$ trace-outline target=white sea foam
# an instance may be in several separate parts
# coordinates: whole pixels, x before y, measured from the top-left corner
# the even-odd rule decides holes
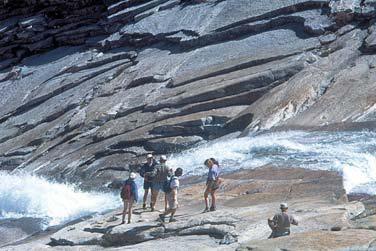
[[[26,174],[21,174],[13,175],[0,172],[0,218],[19,218],[26,217],[41,218],[45,221],[45,226],[56,225],[68,222],[83,216],[116,208],[121,205],[118,196],[111,194],[83,192],[73,185],[63,184],[52,182],[42,178]]]

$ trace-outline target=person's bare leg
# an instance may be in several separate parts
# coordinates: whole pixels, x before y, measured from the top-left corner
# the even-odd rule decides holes
[[[165,207],[165,213],[168,209],[167,208],[167,195],[168,194],[164,193]]]
[[[152,188],[152,197],[151,195],[152,199],[152,203],[151,201],[152,207],[152,211],[154,211],[156,203],[158,196],[159,191],[157,190],[153,190]]]
[[[165,215],[167,215],[173,212],[172,211],[171,209],[167,209],[164,214]]]
[[[148,195],[149,189],[145,189],[144,191],[143,204],[144,205],[146,205]]]
[[[209,199],[208,201],[209,190],[207,187],[204,193],[205,207],[206,205],[205,210],[209,209]]]
[[[170,222],[174,221],[174,216],[176,212],[177,209],[172,209],[171,208],[170,213],[171,211]]]
[[[131,222],[132,210],[133,202],[133,198],[131,198],[130,202],[128,204],[128,224],[132,223]]]
[[[216,209],[216,191],[214,190],[212,191],[211,192],[211,197],[212,199],[211,204],[211,208]]]
[[[122,224],[126,223],[125,222],[125,216],[127,212],[128,202],[125,200],[123,200],[123,209],[122,220]]]
[[[160,214],[159,217],[163,223],[164,221],[165,223],[165,216],[171,213],[171,210],[169,209],[167,209],[164,213]]]

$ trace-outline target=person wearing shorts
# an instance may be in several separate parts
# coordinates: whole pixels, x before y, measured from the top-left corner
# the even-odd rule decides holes
[[[149,191],[150,190],[152,189],[152,178],[149,174],[154,171],[155,167],[157,164],[152,154],[148,154],[146,159],[146,163],[143,164],[140,170],[140,176],[144,178],[144,182],[143,187],[144,191],[143,202],[143,209],[146,209],[146,203]],[[152,203],[150,203],[151,208],[152,207]]]
[[[151,200],[151,211],[155,211],[155,206],[158,198],[159,192],[164,190],[163,189],[164,185],[168,178],[171,174],[170,168],[166,165],[167,159],[168,158],[164,155],[160,156],[159,164],[154,168],[153,172],[148,173],[149,176],[152,177],[152,185],[151,189],[152,193]],[[167,199],[165,195],[165,212],[167,208]]]
[[[179,185],[179,178],[183,173],[183,169],[181,168],[177,168],[173,176],[170,178],[169,183],[170,191],[166,192],[166,196],[168,207],[166,211],[162,214],[159,215],[161,221],[165,223],[165,218],[168,214],[172,214],[170,216],[169,222],[173,222],[175,221],[174,216],[178,207],[178,202],[177,198]]]
[[[218,162],[213,158],[209,158],[211,159],[207,159],[204,163],[204,165],[208,167],[209,170],[206,184],[206,188],[204,193],[205,207],[204,212],[215,211],[216,209],[216,192],[219,187],[219,169]],[[209,193],[211,196],[211,205],[209,209],[209,206]]]

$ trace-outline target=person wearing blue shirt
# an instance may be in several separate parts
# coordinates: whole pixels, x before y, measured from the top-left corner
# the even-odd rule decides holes
[[[208,175],[206,184],[206,188],[204,193],[205,207],[206,205],[204,212],[215,211],[216,209],[216,191],[219,187],[221,180],[219,177],[219,165],[217,161],[213,158],[209,158],[211,159],[207,159],[204,163],[204,165],[208,167]],[[211,196],[211,206],[209,210],[209,197],[208,199],[209,193]]]

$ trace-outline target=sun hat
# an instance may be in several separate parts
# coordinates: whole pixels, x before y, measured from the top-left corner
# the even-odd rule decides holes
[[[147,158],[153,158],[153,155],[151,154],[147,154]]]
[[[167,156],[165,155],[161,155],[160,158],[162,160],[167,161]]]
[[[137,173],[131,172],[129,176],[130,179],[135,179],[137,175],[135,174]]]
[[[288,207],[287,203],[281,203],[280,205],[280,209],[288,209]]]

